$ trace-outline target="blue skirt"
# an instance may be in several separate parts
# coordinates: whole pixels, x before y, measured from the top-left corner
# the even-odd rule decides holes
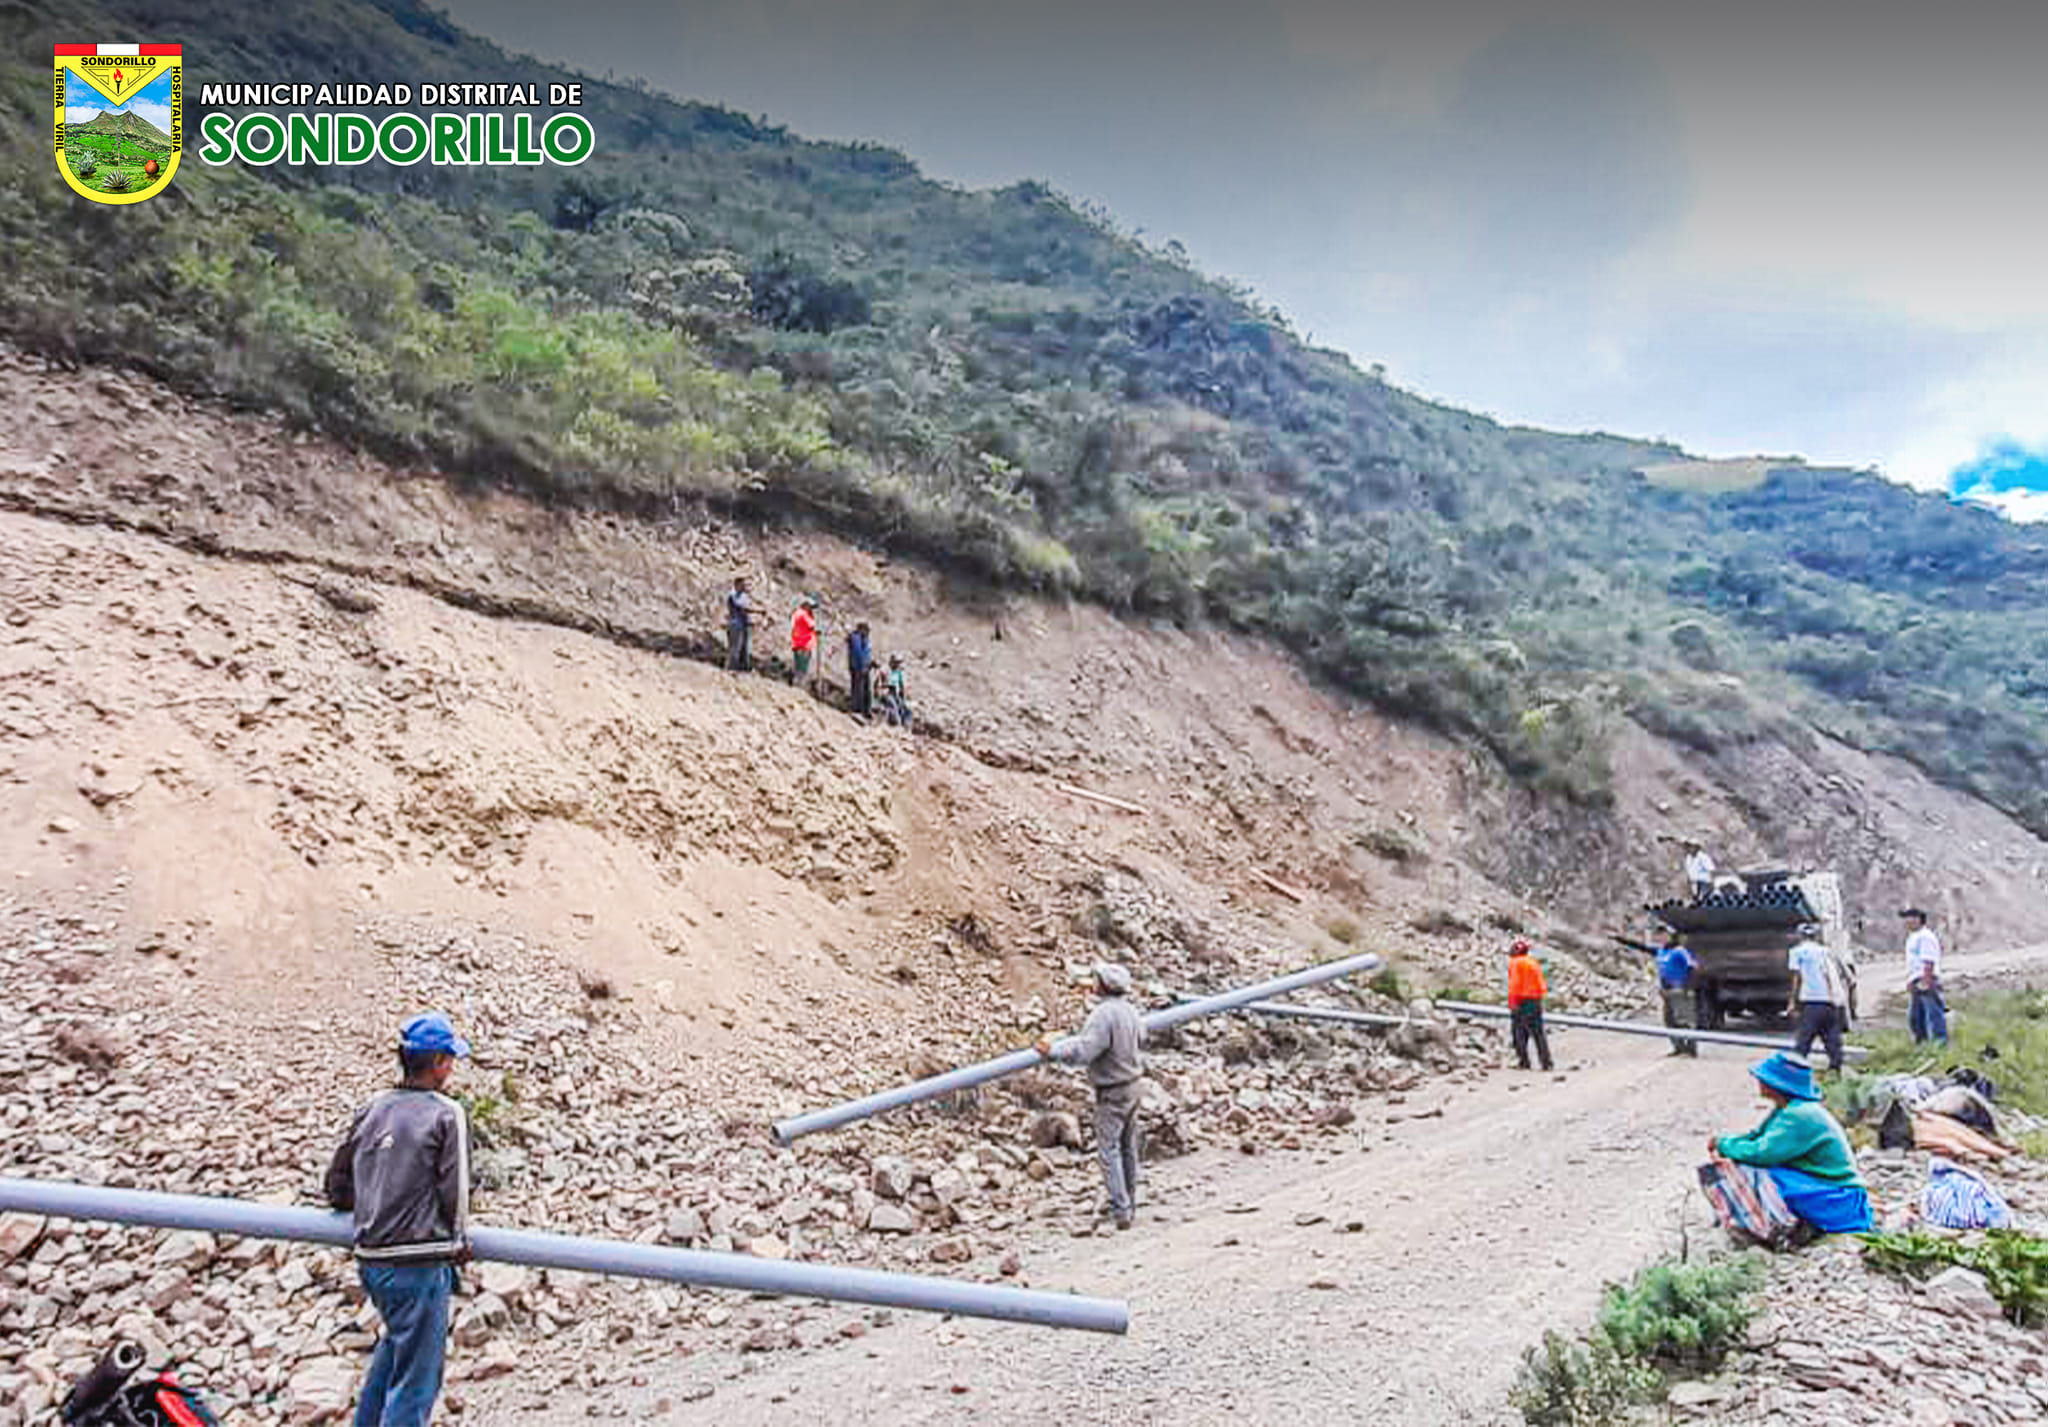
[[[1828,1233],[1868,1232],[1875,1226],[1867,1191],[1862,1185],[1827,1181],[1787,1167],[1771,1167],[1760,1171],[1770,1177],[1788,1209],[1799,1218]]]

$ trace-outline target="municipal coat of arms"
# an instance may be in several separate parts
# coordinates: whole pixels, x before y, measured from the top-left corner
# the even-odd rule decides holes
[[[55,153],[57,165],[74,192],[97,203],[124,204],[140,202],[161,192],[176,172],[183,143],[181,46],[176,44],[58,44],[54,55]]]

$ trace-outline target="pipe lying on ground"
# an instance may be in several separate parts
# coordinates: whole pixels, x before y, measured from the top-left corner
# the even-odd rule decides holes
[[[778,1141],[786,1146],[803,1135],[831,1129],[886,1111],[985,1083],[1039,1065],[1044,1058],[1030,1048],[776,1123],[773,1130]],[[1142,1017],[1147,1033],[1155,1033],[1196,1018],[1238,1008],[1252,1001],[1379,968],[1382,959],[1369,953],[1327,963],[1247,987],[1179,1003]]]
[[[1565,1027],[1785,1051],[1794,1050],[1792,1040],[1764,1035],[1665,1026],[1661,1024],[1617,1021],[1545,1011],[1544,1020],[1546,1027]],[[1510,1014],[1506,1007],[1465,1002],[1440,1000],[1432,1003],[1438,1009],[1463,1018],[1507,1020]],[[1844,1046],[1844,1057],[1852,1060],[1865,1058],[1869,1052],[1864,1047]]]
[[[541,1268],[661,1280],[689,1285],[850,1302],[1118,1334],[1128,1330],[1128,1308],[1120,1301],[914,1275],[473,1225],[468,1237],[476,1258]],[[350,1216],[306,1207],[277,1206],[239,1200],[0,1177],[0,1211],[350,1247],[353,1230]]]

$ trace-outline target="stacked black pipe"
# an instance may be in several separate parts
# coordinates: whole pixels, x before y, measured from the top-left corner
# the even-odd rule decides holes
[[[1784,881],[1766,881],[1737,890],[1715,890],[1699,900],[1673,899],[1646,907],[1650,914],[1674,930],[1685,932],[1745,928],[1785,927],[1816,919],[1816,914],[1798,887]]]

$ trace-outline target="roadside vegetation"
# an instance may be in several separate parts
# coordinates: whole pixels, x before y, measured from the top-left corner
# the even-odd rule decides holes
[[[1846,1123],[1855,1123],[1872,1109],[1885,1076],[1916,1073],[1944,1076],[1951,1067],[1972,1067],[1994,1082],[1997,1106],[2015,1108],[2035,1116],[2048,1116],[2048,990],[1988,991],[1951,1002],[1950,1043],[1945,1049],[1913,1042],[1906,1029],[1877,1029],[1858,1033],[1857,1040],[1871,1052],[1858,1067],[1826,1085],[1827,1104]]]
[[[1534,787],[1596,805],[1610,797],[1612,736],[1630,718],[1710,756],[1805,719],[1860,746],[1897,752],[2048,833],[2038,757],[2048,726],[2048,549],[2034,532],[1858,474],[1752,461],[1734,479],[1695,474],[1669,443],[1523,430],[1422,400],[1302,337],[1253,297],[1039,183],[973,193],[925,180],[905,156],[875,146],[811,144],[754,117],[586,80],[602,153],[578,169],[183,167],[170,193],[124,210],[89,204],[67,191],[50,163],[44,40],[147,29],[158,17],[134,0],[51,0],[0,63],[0,135],[12,176],[0,195],[0,334],[63,359],[135,364],[189,392],[283,415],[398,458],[557,500],[640,512],[700,501],[752,518],[810,520],[1010,586],[1071,595],[1155,617],[1218,622],[1276,639],[1334,685],[1482,744],[1504,771]],[[332,70],[365,79],[586,78],[506,56],[415,0],[326,0],[292,9],[228,0],[186,14],[187,96],[208,80]]]
[[[1734,1253],[1695,1259],[1666,1259],[1644,1268],[1629,1283],[1608,1285],[1595,1326],[1580,1340],[1548,1332],[1541,1347],[1526,1352],[1513,1394],[1513,1403],[1532,1427],[1589,1427],[1626,1420],[1635,1409],[1663,1401],[1672,1380],[1711,1373],[1743,1341],[1766,1270],[1760,1253]]]
[[[2048,1241],[2020,1230],[1991,1230],[1963,1235],[1918,1230],[1901,1232],[1881,1232],[1862,1236],[1866,1262],[1875,1268],[1911,1279],[1926,1279],[1948,1267],[1959,1266],[1982,1274],[1987,1288],[2013,1322],[2026,1328],[2048,1323]]]

